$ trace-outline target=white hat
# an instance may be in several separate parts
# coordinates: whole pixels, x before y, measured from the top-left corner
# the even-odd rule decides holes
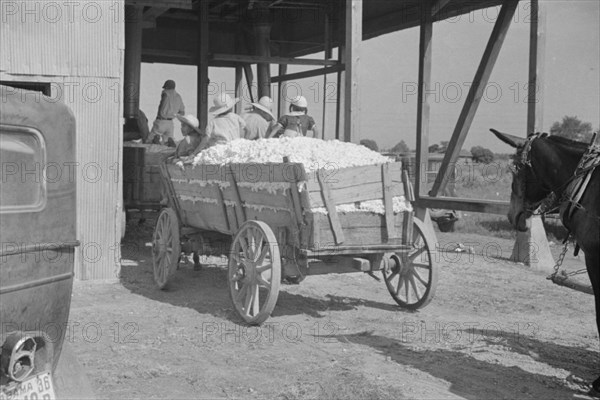
[[[215,105],[209,109],[209,112],[215,115],[218,115],[233,108],[239,99],[233,99],[226,93],[222,93],[214,97],[213,101]]]
[[[308,105],[307,102],[306,98],[302,96],[296,96],[291,100],[291,104],[298,107],[307,108]]]
[[[184,115],[186,116],[176,115],[176,116],[180,122],[189,126],[193,128],[196,132],[201,133],[200,129],[199,128],[199,121],[196,117],[191,114]]]
[[[259,99],[258,103],[251,103],[254,107],[259,109],[264,112],[268,114],[273,118],[274,118],[272,111],[273,100],[269,97],[268,96],[264,96]]]

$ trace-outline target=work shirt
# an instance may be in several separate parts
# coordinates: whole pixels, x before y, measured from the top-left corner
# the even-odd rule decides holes
[[[157,115],[157,119],[170,120],[174,118],[176,114],[185,115],[185,108],[181,96],[173,89],[165,89],[162,93]]]
[[[245,139],[251,140],[255,140],[261,138],[265,138],[268,131],[271,125],[269,121],[265,120],[263,116],[256,112],[251,111],[243,116],[246,123],[246,130]]]
[[[303,114],[301,115],[285,115],[280,118],[278,122],[283,128],[283,132],[277,136],[299,136],[299,135],[306,136],[308,130],[312,130],[315,125],[314,119],[307,115]],[[294,131],[297,135],[293,135]]]
[[[206,133],[209,138],[208,147],[218,144],[226,143],[232,140],[239,139],[245,137],[246,123],[243,118],[232,112],[223,115],[219,115],[209,122],[206,129]]]

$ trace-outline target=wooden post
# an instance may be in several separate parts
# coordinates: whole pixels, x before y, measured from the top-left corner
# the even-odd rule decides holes
[[[341,70],[337,74],[337,93],[336,110],[335,133],[335,139],[339,140],[342,136],[341,133],[344,128],[343,121],[341,121],[341,110],[344,99],[343,87],[342,83],[345,77],[345,72]],[[344,46],[340,45],[338,48],[338,61],[343,62],[345,53]]]
[[[435,197],[444,190],[451,175],[447,173],[449,166],[455,164],[480,102],[483,95],[512,19],[518,4],[518,0],[505,0],[500,11],[498,18],[491,34],[468,94],[459,117],[432,189],[429,194]]]
[[[362,22],[363,0],[346,0],[346,35],[345,42],[346,46],[345,63],[345,96],[344,119],[345,123],[344,136],[344,141],[351,142],[357,138],[360,127],[360,110],[359,87],[360,52],[362,37]]]
[[[545,9],[539,5],[538,0],[531,0],[531,10],[529,56],[528,102],[527,119],[527,134],[543,131],[543,79],[545,48],[545,26],[546,20]]]
[[[420,206],[418,200],[426,185],[427,181],[428,151],[429,119],[430,110],[428,100],[429,90],[431,79],[432,47],[432,34],[433,26],[430,0],[424,0],[421,4],[420,39],[419,48],[418,98],[417,111],[417,123],[415,173],[415,189],[416,199],[415,216],[423,222],[427,231],[425,234],[429,237],[434,239],[433,250],[437,248],[437,239],[428,209]]]
[[[279,118],[286,113],[286,100],[287,102],[286,95],[287,95],[286,91],[286,82],[280,81],[278,84],[278,118]],[[279,76],[284,76],[287,72],[287,64],[279,64],[278,70]]]
[[[137,119],[139,108],[140,84],[142,53],[142,29],[143,7],[135,6],[126,6],[125,35],[124,75],[124,100],[123,98],[124,107],[123,114],[124,118],[133,118]]]
[[[417,116],[416,148],[415,173],[415,189],[417,200],[423,193],[427,183],[428,153],[429,118],[430,110],[428,99],[431,76],[432,48],[432,34],[433,26],[429,0],[423,0],[421,4],[420,39],[419,52],[418,93]]]
[[[243,92],[243,67],[240,65],[236,65],[235,70],[235,98],[242,98]],[[239,101],[235,106],[235,113],[239,115],[243,112],[243,101]]]
[[[246,78],[246,82],[248,87],[248,91],[251,103],[252,102],[254,102],[254,96],[252,91],[253,89],[253,74],[252,69],[250,64],[247,63],[243,65],[244,73]]]
[[[254,32],[256,39],[256,48],[259,56],[270,56],[270,36],[271,26],[268,24],[258,24],[254,26]],[[267,96],[271,97],[271,88],[270,65],[269,63],[257,63],[257,84],[258,88],[257,93],[257,98],[261,98],[263,96]]]
[[[537,0],[531,0],[531,16],[529,54],[528,108],[527,113],[527,134],[542,131],[542,104],[540,90],[543,84],[544,46],[545,13],[540,8]],[[516,262],[521,262],[537,270],[549,272],[553,271],[554,261],[547,239],[546,233],[541,219],[538,215],[527,219],[527,225],[529,229],[525,232],[518,232],[512,252],[511,259]]]
[[[208,65],[209,43],[209,10],[208,8],[209,2],[205,1],[201,1],[200,6],[198,11],[199,15],[199,22],[200,26],[198,31],[199,33],[198,64],[197,75],[197,94],[198,98],[197,105],[197,117],[200,123],[200,128],[203,129],[206,127],[208,120]]]

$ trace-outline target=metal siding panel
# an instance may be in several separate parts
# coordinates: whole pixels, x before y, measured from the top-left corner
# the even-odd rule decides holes
[[[115,99],[112,88],[121,84],[121,79],[105,78],[78,78],[75,82],[70,78],[68,84],[81,89],[88,87],[100,88],[101,96],[91,98],[84,90],[73,90],[74,96],[66,102],[72,109],[76,117],[77,125],[77,150],[79,169],[77,174],[78,194],[77,206],[78,212],[78,237],[82,244],[80,251],[80,268],[75,275],[81,280],[110,279],[118,278],[119,266],[120,223],[119,215],[122,208],[121,170],[120,166],[122,141],[121,102],[119,98]]]
[[[121,71],[119,50],[124,50],[124,2],[118,1],[48,2],[9,2],[11,8],[3,8],[2,22],[0,30],[0,47],[2,51],[0,58],[0,70],[15,73],[29,75],[84,76],[120,77]]]

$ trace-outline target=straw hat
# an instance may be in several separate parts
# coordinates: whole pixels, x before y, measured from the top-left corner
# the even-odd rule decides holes
[[[307,102],[306,98],[303,96],[295,96],[291,101],[291,105],[298,107],[304,108],[306,109],[308,105]],[[290,111],[287,115],[294,116],[299,116],[304,115],[306,114],[302,111]]]
[[[232,99],[229,95],[225,93],[221,93],[220,95],[215,96],[213,100],[214,106],[209,109],[209,112],[215,115],[218,115],[232,109],[239,100],[240,99]]]
[[[165,89],[175,89],[176,85],[174,81],[172,80],[166,80],[162,88]]]
[[[268,96],[264,96],[259,99],[258,103],[251,103],[254,107],[266,113],[272,117],[273,119],[274,117],[272,111],[273,100],[269,97]]]
[[[201,133],[200,129],[199,128],[199,120],[194,116],[190,114],[184,115],[186,116],[176,115],[176,116],[181,123],[189,126],[194,129],[197,133]]]
[[[292,105],[303,108],[307,108],[308,104],[306,98],[303,96],[295,96],[291,101],[291,105]]]

